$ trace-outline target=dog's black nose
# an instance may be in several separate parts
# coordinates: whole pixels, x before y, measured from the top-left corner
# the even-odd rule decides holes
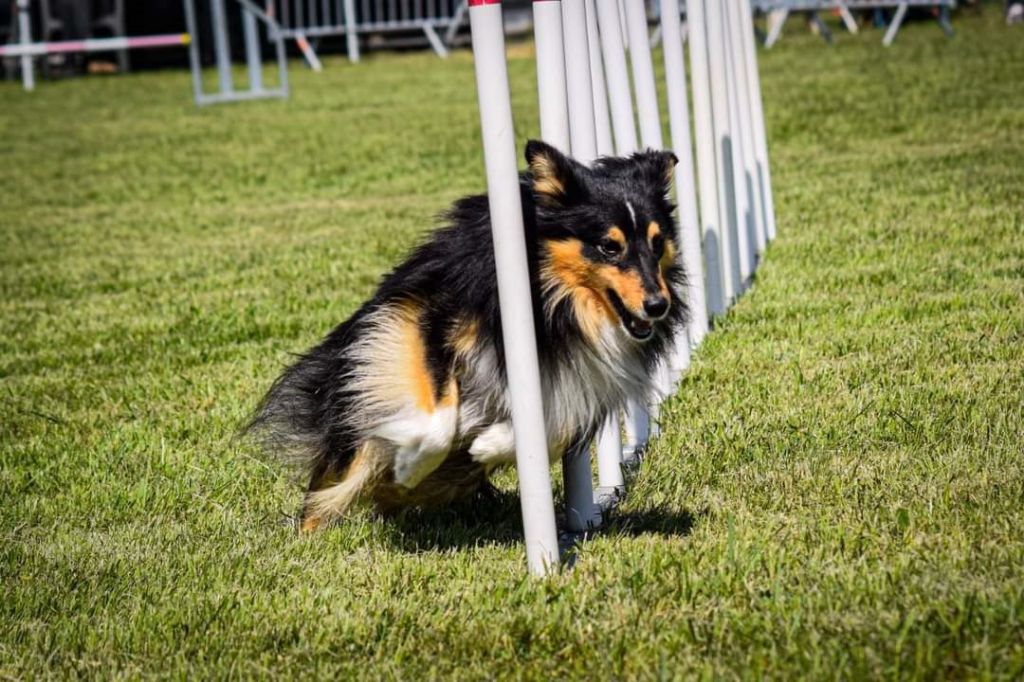
[[[658,319],[665,315],[669,307],[669,303],[666,297],[660,296],[645,299],[643,305],[645,313],[651,318]]]

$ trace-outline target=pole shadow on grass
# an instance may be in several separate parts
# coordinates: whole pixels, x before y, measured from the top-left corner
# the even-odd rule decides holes
[[[439,509],[410,509],[381,520],[387,530],[387,535],[396,548],[407,552],[438,551],[471,548],[481,544],[509,547],[523,544],[520,498],[514,493],[491,489],[481,496]],[[699,517],[687,510],[670,510],[655,507],[637,510],[614,511],[609,514],[602,529],[588,533],[561,533],[564,523],[559,520],[560,542],[564,561],[571,565],[575,552],[593,536],[639,536],[653,534],[676,537],[684,537],[690,534]]]

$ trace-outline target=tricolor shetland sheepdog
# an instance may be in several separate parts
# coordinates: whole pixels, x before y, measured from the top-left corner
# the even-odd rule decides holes
[[[366,501],[384,513],[408,506],[432,506],[453,502],[485,487],[491,471],[515,461],[507,382],[518,368],[505,366],[487,195],[462,198],[445,214],[446,223],[383,280],[375,296],[284,372],[267,393],[252,422],[269,449],[298,463],[309,480],[299,527],[311,531],[339,519],[357,502]],[[521,175],[520,186],[532,283],[547,435],[553,462],[575,440],[592,438],[609,413],[623,409],[629,398],[642,401],[649,395],[651,371],[667,354],[688,313],[680,294],[685,279],[677,258],[677,231],[668,194],[676,158],[671,152],[648,151],[625,158],[600,158],[588,168],[540,141],[530,141],[525,149],[529,169]]]

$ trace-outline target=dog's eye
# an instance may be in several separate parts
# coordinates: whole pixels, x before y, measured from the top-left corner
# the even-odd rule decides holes
[[[664,252],[664,237],[660,234],[656,234],[651,241],[652,249],[656,257],[660,258]]]
[[[612,239],[603,239],[597,244],[598,251],[604,256],[608,258],[616,258],[622,253],[623,247],[620,242]]]

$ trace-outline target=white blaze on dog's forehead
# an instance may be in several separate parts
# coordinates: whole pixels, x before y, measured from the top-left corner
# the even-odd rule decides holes
[[[634,209],[629,201],[624,202],[630,214],[634,229],[634,231],[638,229],[635,212]]]

